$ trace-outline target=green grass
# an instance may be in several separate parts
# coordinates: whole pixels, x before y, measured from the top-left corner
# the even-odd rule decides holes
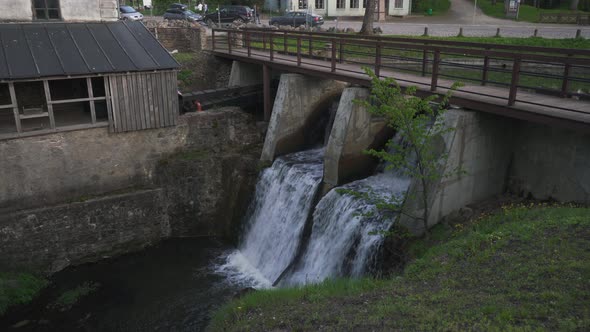
[[[26,273],[14,273],[0,272],[0,315],[4,314],[7,308],[16,305],[29,303],[48,283],[48,280]]]
[[[568,4],[562,8],[548,9],[536,8],[532,6],[528,5],[521,5],[519,11],[518,21],[535,22],[539,22],[539,15],[542,13],[576,13],[580,11],[575,11],[569,10]],[[490,0],[486,0],[476,2],[478,6],[486,15],[499,18],[506,18],[504,11],[504,1],[497,1],[495,7]]]
[[[173,54],[172,53],[173,56],[181,65],[184,64],[190,63],[194,61],[196,57],[196,54],[191,52],[181,52]]]
[[[386,279],[336,280],[306,287],[259,291],[251,293],[222,307],[215,315],[209,327],[210,331],[267,331],[271,330],[320,331],[366,330],[391,331],[403,330],[416,331],[581,331],[590,329],[590,288],[588,282],[590,275],[590,208],[553,207],[541,206],[506,207],[499,213],[481,218],[471,223],[437,227],[428,242],[416,241],[408,251],[416,258],[405,267],[403,274]]]
[[[426,14],[428,9],[432,9],[432,15],[438,15],[446,13],[450,7],[451,4],[449,0],[425,0],[421,1],[416,1],[412,2],[412,13],[422,13]]]
[[[195,82],[195,73],[193,69],[193,64],[196,58],[196,54],[189,52],[180,52],[172,55],[178,61],[181,66],[181,68],[177,75],[177,79],[180,87],[182,91],[186,90],[190,90],[191,85]]]

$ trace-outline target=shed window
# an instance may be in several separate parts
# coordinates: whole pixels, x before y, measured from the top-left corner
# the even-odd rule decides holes
[[[298,8],[301,9],[307,9],[307,2],[308,4],[307,0],[299,0],[298,3]]]
[[[35,18],[39,20],[56,20],[60,19],[60,11],[59,0],[33,0],[33,6]]]
[[[15,121],[14,110],[10,94],[9,84],[5,83],[0,84],[0,135],[4,134],[17,132]]]
[[[399,9],[403,8],[403,0],[395,0],[394,3],[394,8]]]
[[[318,9],[324,9],[324,0],[315,0],[315,8]]]
[[[339,9],[344,9],[345,7],[346,0],[337,0],[336,3],[336,8]]]
[[[359,0],[350,0],[350,8],[359,8]]]
[[[105,78],[101,77],[91,78],[61,79],[55,80],[30,81],[0,84],[0,136],[13,137],[15,133],[24,133],[36,131],[50,132],[60,129],[102,126],[108,123],[108,109],[110,102],[106,93]]]

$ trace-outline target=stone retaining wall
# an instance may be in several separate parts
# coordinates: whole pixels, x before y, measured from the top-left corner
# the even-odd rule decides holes
[[[205,49],[207,45],[207,38],[205,29],[201,27],[188,27],[166,26],[148,26],[148,30],[155,36],[166,49],[170,51],[177,50],[180,52],[196,52]]]
[[[187,114],[179,118],[179,126],[119,134],[109,134],[106,128],[59,133],[0,142],[0,220],[0,272],[17,268],[52,273],[72,264],[77,264],[116,254],[140,249],[169,236],[194,236],[211,235],[235,240],[240,220],[256,183],[258,159],[261,151],[262,139],[252,116],[234,106],[213,111]]]

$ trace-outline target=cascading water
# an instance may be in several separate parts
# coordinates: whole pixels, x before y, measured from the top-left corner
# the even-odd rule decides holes
[[[388,230],[394,220],[392,216],[387,217],[375,210],[375,206],[363,199],[346,194],[340,194],[333,188],[318,204],[313,215],[313,226],[310,240],[301,260],[296,266],[293,272],[282,279],[279,285],[294,285],[319,282],[328,278],[343,276],[361,277],[377,252],[378,247],[382,242],[382,237],[373,233]],[[392,172],[385,172],[346,185],[340,188],[361,192],[371,191],[373,195],[378,195],[384,199],[392,196],[401,197],[408,191],[411,180]]]
[[[260,287],[270,287],[292,261],[299,246],[301,235],[310,210],[312,206],[314,196],[322,177],[323,171],[323,149],[314,149],[288,155],[277,159],[270,168],[266,169],[261,175],[256,188],[255,198],[249,209],[248,218],[239,250],[235,251],[229,255],[224,263],[217,268],[218,272],[225,274],[236,282],[249,286]]]

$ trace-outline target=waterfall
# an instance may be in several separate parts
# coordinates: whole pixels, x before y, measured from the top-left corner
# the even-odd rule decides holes
[[[395,216],[386,216],[376,210],[374,205],[360,198],[347,194],[340,194],[334,188],[318,203],[313,215],[313,226],[310,240],[301,260],[296,266],[293,272],[281,281],[281,285],[295,285],[318,282],[332,277],[347,276],[357,277],[362,276],[378,251],[378,247],[382,242],[382,237],[373,233],[388,230],[392,223]],[[399,197],[407,192],[410,184],[410,179],[399,175],[393,172],[385,172],[362,180],[356,181],[341,187],[359,192],[371,191],[373,195],[378,195],[383,198],[394,196]]]
[[[233,281],[256,287],[270,287],[290,263],[293,259],[299,246],[302,232],[310,210],[312,207],[313,199],[323,175],[323,149],[315,149],[296,153],[277,158],[271,167],[263,171],[257,183],[255,197],[248,211],[246,225],[239,249],[231,253],[227,258],[224,263],[217,267],[218,272],[226,274]]]

